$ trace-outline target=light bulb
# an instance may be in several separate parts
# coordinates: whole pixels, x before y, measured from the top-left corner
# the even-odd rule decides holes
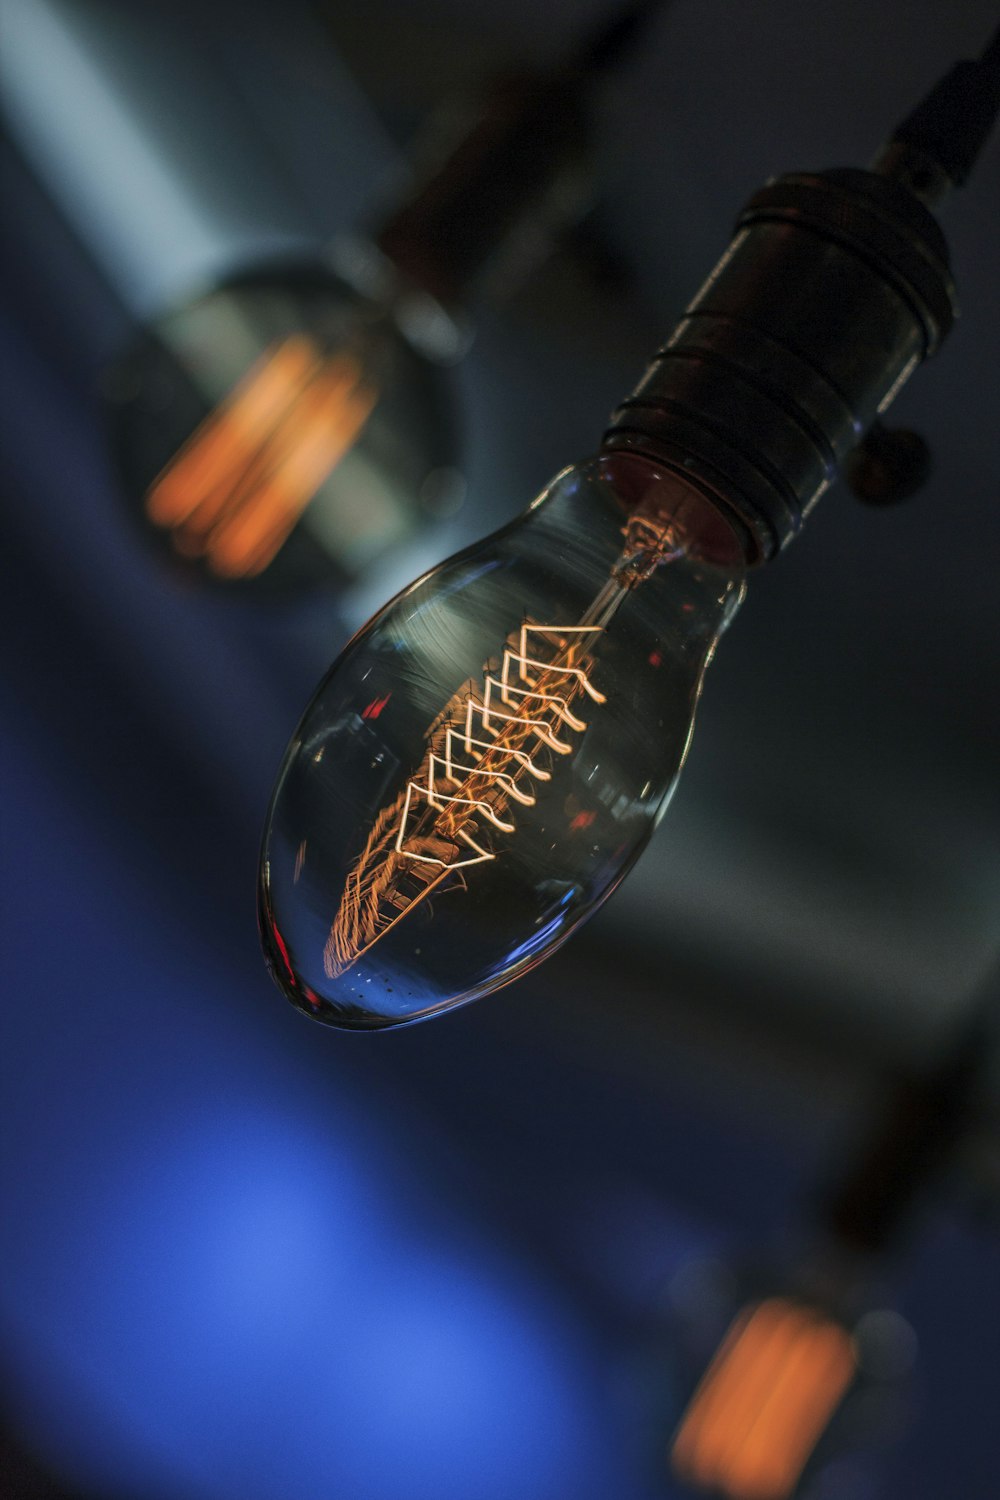
[[[672,1464],[675,1474],[690,1488],[724,1494],[732,1500],[785,1500],[792,1494],[816,1446],[856,1378],[858,1369],[856,1350],[848,1329],[822,1308],[789,1296],[771,1297],[744,1307],[734,1320],[683,1417],[672,1444]]]
[[[347,1027],[376,1028],[412,1021],[479,997],[520,976],[556,948],[610,894],[642,849],[669,800],[686,752],[705,666],[743,594],[743,553],[734,530],[698,492],[648,459],[618,453],[566,469],[517,522],[440,566],[397,597],[351,642],[325,679],[298,728],[279,775],[262,851],[260,921],[271,971],[289,998],[313,1016]]]
[[[125,490],[146,531],[162,548],[209,579],[261,593],[289,594],[315,583],[353,581],[384,553],[412,539],[423,523],[455,512],[462,499],[447,383],[440,367],[461,357],[471,336],[462,311],[476,289],[498,291],[541,252],[559,226],[578,217],[587,198],[585,106],[588,92],[641,31],[646,7],[640,6],[601,26],[566,66],[502,79],[457,130],[436,121],[413,182],[370,237],[337,236],[317,268],[281,266],[244,275],[161,317],[106,381],[116,412],[116,447]]]
[[[116,450],[125,492],[148,534],[171,555],[215,581],[286,594],[324,581],[356,578],[385,551],[408,541],[421,525],[448,511],[459,493],[450,394],[440,362],[458,351],[458,329],[430,297],[380,302],[326,269],[299,268],[256,274],[231,282],[165,315],[109,374]],[[417,301],[427,314],[418,329],[413,304]]]
[[[258,911],[266,957],[279,986],[303,1011],[343,1027],[378,1028],[414,1021],[485,995],[523,974],[560,945],[612,892],[644,846],[670,797],[686,753],[705,668],[743,593],[745,569],[776,556],[920,363],[941,345],[956,312],[946,242],[893,149],[870,170],[791,175],[769,182],[742,210],[734,239],[630,397],[616,410],[597,457],[564,471],[517,522],[433,571],[395,599],[350,643],[319,689],[285,754],[264,832]],[[961,119],[963,112],[934,108],[934,121]],[[934,131],[920,149],[933,159]]]

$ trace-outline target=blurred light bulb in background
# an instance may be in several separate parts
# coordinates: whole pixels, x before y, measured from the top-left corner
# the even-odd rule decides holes
[[[884,1274],[950,1168],[954,1169],[981,1120],[988,1089],[989,1042],[997,1020],[995,973],[990,976],[951,1041],[918,1076],[906,1073],[881,1081],[877,1107],[856,1144],[838,1156],[835,1177],[818,1193],[807,1238],[794,1244],[792,1263],[766,1275],[771,1287],[762,1294],[760,1269],[753,1276],[758,1288],[736,1311],[720,1341],[716,1327],[710,1341],[715,1348],[696,1387],[673,1435],[670,1456],[674,1475],[695,1492],[726,1495],[727,1500],[789,1500],[807,1474],[821,1481],[807,1493],[828,1493],[818,1469],[842,1452],[876,1450],[897,1434],[906,1413],[905,1387],[917,1354],[917,1332],[897,1310],[880,1304]],[[704,1296],[705,1283],[688,1277],[678,1289],[678,1311],[688,1325],[684,1341],[701,1345],[718,1319],[719,1300]]]
[[[267,589],[288,593],[323,581],[356,579],[383,552],[410,539],[427,522],[452,512],[462,503],[463,483],[455,465],[454,425],[446,365],[461,352],[463,337],[457,325],[431,298],[416,291],[380,302],[326,268],[264,271],[229,283],[165,315],[110,372],[105,383],[113,411],[114,443],[125,492],[150,532],[174,554],[223,582],[260,580]]]
[[[16,151],[93,263],[115,319],[126,326],[100,354],[122,496],[157,549],[199,577],[262,594],[294,595],[316,584],[348,584],[463,502],[448,365],[469,345],[462,310],[476,294],[503,292],[590,203],[588,105],[604,74],[626,57],[657,9],[647,2],[621,6],[552,66],[520,69],[483,87],[473,105],[437,118],[409,173],[397,174],[388,199],[371,210],[371,183],[388,181],[392,152],[315,16],[273,24],[266,14],[233,18],[210,7],[188,18],[167,5],[140,16],[126,7],[91,7],[73,0],[11,0],[3,92]],[[91,336],[87,312],[49,271],[48,247],[33,248],[30,214],[22,247],[49,317],[55,302],[62,334],[74,319]],[[296,47],[308,49],[318,87],[301,96]],[[374,227],[351,242],[342,229],[361,214]]]
[[[343,1026],[380,1027],[414,1020],[487,993],[525,972],[559,945],[609,894],[641,851],[667,803],[685,756],[704,670],[743,593],[743,554],[734,530],[697,491],[645,459],[619,453],[566,469],[518,521],[420,579],[375,617],[341,655],[307,711],[281,769],[266,833],[261,867],[260,914],[269,966],[287,995],[309,1013]]]
[[[213,5],[182,15],[176,6],[96,7],[70,0],[12,0],[5,33],[4,96],[15,151],[69,233],[57,268],[28,211],[19,250],[63,338],[81,337],[101,372],[122,499],[157,548],[198,576],[264,593],[296,594],[320,582],[343,584],[461,502],[449,376],[442,368],[465,347],[467,333],[419,282],[369,246],[366,266],[330,244],[333,227],[356,218],[396,155],[308,8],[278,22],[263,10],[238,17]],[[75,290],[75,261],[87,258],[106,297],[105,328]],[[317,86],[303,93],[298,74],[300,52],[311,59]]]
[[[856,1378],[858,1365],[854,1343],[848,1330],[824,1310],[789,1297],[773,1297],[744,1307],[730,1326],[717,1353],[688,1406],[671,1447],[674,1474],[691,1488],[725,1496],[730,1500],[789,1500],[815,1447]]]
[[[847,1469],[860,1476],[867,1495],[885,1449],[900,1437],[911,1416],[917,1336],[909,1321],[891,1307],[877,1305],[856,1272],[836,1284],[810,1285],[809,1265],[800,1265],[785,1281],[747,1296],[706,1342],[709,1326],[718,1323],[718,1308],[700,1307],[690,1286],[677,1311],[685,1322],[675,1332],[688,1351],[681,1364],[688,1364],[698,1343],[700,1374],[678,1417],[674,1411],[662,1430],[672,1476],[688,1494],[723,1496],[728,1500],[790,1500],[793,1496],[841,1494],[838,1472]]]
[[[217,581],[285,594],[314,583],[354,581],[382,555],[414,539],[427,522],[454,514],[463,501],[448,377],[442,369],[464,354],[471,333],[460,312],[476,292],[502,293],[550,250],[557,232],[581,216],[591,194],[586,103],[599,75],[622,59],[657,7],[629,4],[587,38],[566,63],[543,71],[528,70],[493,82],[473,108],[432,120],[426,146],[417,146],[415,176],[370,237],[340,235],[329,248],[327,268],[276,268],[244,276],[161,317],[107,379],[115,413],[116,447],[126,495],[161,544]]]

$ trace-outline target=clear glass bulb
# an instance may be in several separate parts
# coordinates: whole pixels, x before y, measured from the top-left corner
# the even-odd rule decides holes
[[[644,847],[671,794],[686,753],[705,666],[744,592],[742,550],[722,514],[677,476],[638,456],[613,454],[566,469],[516,522],[433,570],[393,600],[351,641],[322,683],[293,738],[280,770],[264,836],[258,891],[264,950],[277,984],[298,1007],[324,1021],[354,1029],[408,1023],[483,996],[525,973],[560,945],[611,893]]]

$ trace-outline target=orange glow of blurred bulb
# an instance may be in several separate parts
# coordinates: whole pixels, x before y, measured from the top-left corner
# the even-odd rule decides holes
[[[141,517],[144,535],[173,558],[211,581],[291,596],[318,583],[346,583],[461,502],[461,480],[453,466],[454,436],[446,364],[454,355],[443,331],[419,343],[419,328],[404,333],[391,305],[382,305],[327,270],[300,270],[232,282],[166,314],[107,377],[124,496]]]
[[[365,381],[358,361],[346,354],[325,358],[311,338],[301,334],[286,339],[266,353],[201,425],[150,486],[145,506],[152,522],[172,530],[174,546],[183,556],[204,558],[213,571],[226,577],[255,576],[273,560],[317,490],[357,438],[377,399],[377,390]]]
[[[671,1460],[675,1475],[688,1486],[735,1500],[785,1500],[791,1496],[814,1449],[855,1378],[858,1367],[853,1340],[843,1327],[815,1308],[786,1298],[773,1298],[744,1308],[734,1320],[682,1419],[672,1445]]]

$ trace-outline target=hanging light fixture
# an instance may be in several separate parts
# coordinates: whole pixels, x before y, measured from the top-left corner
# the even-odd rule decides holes
[[[748,1298],[735,1313],[688,1402],[669,1445],[672,1473],[693,1493],[725,1496],[727,1500],[791,1500],[809,1474],[843,1448],[862,1446],[878,1427],[873,1415],[891,1402],[915,1359],[917,1335],[895,1309],[878,1305],[879,1283],[914,1223],[915,1215],[975,1129],[988,1095],[986,1060],[996,1023],[994,973],[988,990],[942,1059],[921,1074],[892,1079],[882,1108],[830,1190],[823,1193],[810,1246],[784,1274],[772,1271],[770,1288]],[[870,1407],[868,1423],[851,1422],[852,1408]]]
[[[777,556],[922,360],[939,349],[956,313],[946,240],[928,206],[965,178],[1000,107],[998,40],[977,61],[959,64],[897,130],[870,169],[791,174],[766,184],[742,210],[734,240],[631,396],[616,411],[596,457],[563,471],[515,523],[430,572],[385,607],[335,661],[294,735],[280,770],[263,838],[258,907],[266,959],[282,991],[307,1013],[341,1026],[375,1028],[417,1020],[487,994],[523,974],[555,949],[609,896],[641,852],[670,799],[685,757],[705,668],[744,595],[747,573]]]
[[[579,214],[589,193],[588,104],[598,78],[622,57],[654,6],[647,2],[626,7],[553,68],[518,72],[494,82],[451,132],[430,129],[431,149],[417,148],[414,182],[371,235],[338,235],[319,265],[279,262],[254,268],[161,315],[110,374],[116,451],[125,493],[160,548],[212,580],[287,596],[313,584],[353,582],[378,558],[415,537],[423,526],[458,509],[464,493],[449,370],[470,344],[467,305],[534,226],[536,250]]]

